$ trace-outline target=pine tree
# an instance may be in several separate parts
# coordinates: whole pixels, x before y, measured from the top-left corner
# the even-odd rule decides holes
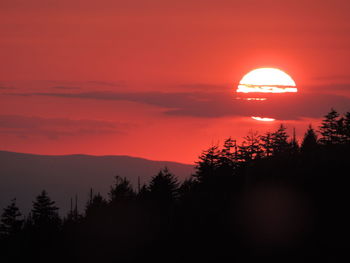
[[[350,143],[350,112],[346,112],[348,113],[345,113],[344,118],[344,123],[343,121],[344,128],[343,133],[345,140],[344,142],[346,143]]]
[[[286,128],[281,124],[278,130],[273,133],[272,134],[272,147],[273,155],[277,155],[279,154],[288,152],[290,149],[290,145],[288,142],[288,137],[289,137],[286,131]]]
[[[273,141],[272,139],[273,137],[271,132],[268,132],[264,134],[266,135],[261,136],[261,146],[264,153],[267,157],[271,156],[273,153]]]
[[[322,136],[320,139],[320,142],[325,145],[336,144],[340,143],[341,139],[340,138],[340,133],[341,133],[339,125],[340,118],[339,117],[339,113],[332,108],[330,112],[326,115],[325,115],[321,125],[320,128],[320,132]]]
[[[159,203],[168,204],[173,202],[177,199],[178,195],[178,190],[179,184],[176,177],[171,173],[169,171],[167,168],[162,169],[158,174],[153,177],[152,178],[150,183],[149,186],[150,197],[154,200],[158,201]]]
[[[224,144],[222,148],[218,153],[219,154],[218,158],[217,169],[218,169],[220,174],[223,175],[231,175],[234,173],[235,169],[238,165],[238,148],[236,144],[236,140],[234,140],[230,138],[229,138],[224,141]]]
[[[304,136],[301,146],[301,151],[304,152],[311,152],[316,150],[318,146],[318,142],[317,135],[315,131],[310,124],[309,127]]]
[[[34,201],[33,203],[33,207],[31,212],[32,216],[33,224],[34,226],[39,228],[54,227],[58,227],[60,223],[60,219],[58,213],[58,209],[55,205],[55,202],[50,199],[46,191],[44,189],[38,197],[37,195],[35,203]]]
[[[100,209],[106,208],[108,203],[107,202],[102,196],[100,193],[98,193],[94,195],[91,188],[90,194],[90,198],[88,202],[87,203],[85,210],[85,215],[88,217],[92,215],[97,215],[99,210],[100,211],[102,210]]]
[[[290,143],[290,147],[291,153],[296,154],[298,153],[300,149],[298,141],[296,137],[296,131],[294,127],[293,131],[293,135],[292,140],[291,138],[289,145]]]
[[[78,207],[78,198],[76,194],[75,199],[75,204],[73,209],[73,198],[71,198],[70,203],[71,201],[70,211],[68,213],[66,218],[65,219],[65,223],[69,222],[70,223],[76,223],[81,219],[81,215],[79,214]]]
[[[218,146],[212,146],[207,150],[202,152],[202,153],[199,157],[199,161],[196,162],[196,172],[193,176],[200,182],[204,182],[211,178],[212,178],[219,167],[220,167],[221,163],[221,155],[220,150]]]
[[[115,179],[115,183],[111,188],[109,193],[109,197],[111,202],[124,201],[129,200],[136,196],[136,195],[132,187],[130,182],[125,178],[121,178],[120,176],[116,176]]]
[[[239,146],[239,158],[237,159],[244,161],[244,162],[248,162],[254,159],[256,159],[262,157],[263,150],[262,149],[260,140],[261,136],[256,132],[250,131],[249,133],[244,139],[241,146]]]
[[[4,237],[6,237],[10,236],[19,232],[22,227],[23,223],[23,219],[18,218],[22,216],[16,204],[16,199],[13,199],[9,205],[5,208],[4,209],[1,217],[0,226],[0,235]]]

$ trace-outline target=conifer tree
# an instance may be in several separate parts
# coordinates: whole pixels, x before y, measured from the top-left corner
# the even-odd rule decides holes
[[[343,124],[344,126],[344,130],[343,130],[345,141],[343,142],[347,143],[350,143],[350,112],[346,112],[344,116],[344,120]]]
[[[203,151],[201,155],[199,157],[199,161],[196,162],[196,172],[193,176],[200,182],[204,182],[211,178],[215,173],[219,167],[221,163],[221,155],[220,150],[218,146],[212,146],[207,150]]]
[[[40,195],[37,196],[35,201],[33,203],[33,207],[31,212],[32,216],[33,224],[34,226],[39,228],[54,227],[58,227],[60,223],[60,219],[58,213],[58,207],[55,206],[55,202],[51,200],[46,191],[44,190],[43,190]]]
[[[316,150],[318,146],[318,142],[317,135],[315,131],[310,124],[309,127],[304,136],[301,146],[301,151],[304,152],[311,152]]]
[[[300,149],[298,141],[296,137],[296,132],[294,127],[293,131],[293,135],[292,140],[291,138],[289,145],[290,143],[290,147],[291,153],[295,154],[299,152]]]
[[[261,139],[261,146],[264,153],[267,157],[271,156],[273,152],[273,137],[271,132],[266,132],[264,136],[263,134],[260,139]]]
[[[234,140],[230,138],[229,138],[224,141],[224,144],[222,148],[218,153],[219,154],[218,159],[218,165],[217,169],[219,169],[219,173],[223,175],[231,175],[234,171],[235,169],[238,165],[238,148],[236,144],[236,140]]]
[[[87,217],[89,216],[98,214],[98,210],[99,211],[104,208],[107,207],[107,202],[102,196],[100,193],[95,194],[95,196],[92,192],[92,190],[91,188],[90,194],[90,198],[88,202],[87,203],[85,210],[85,214]]]
[[[109,193],[109,197],[111,202],[124,201],[129,200],[136,196],[136,195],[131,185],[130,181],[129,181],[125,178],[121,178],[120,176],[116,176],[115,179],[115,183],[111,188]]]
[[[19,232],[22,227],[23,223],[23,219],[20,219],[21,215],[19,209],[16,204],[16,199],[13,199],[9,205],[5,208],[4,209],[1,217],[0,226],[0,236],[6,237],[10,236]]]
[[[283,124],[281,124],[278,130],[272,133],[272,147],[273,155],[277,155],[283,153],[288,152],[289,149],[290,151],[290,145],[288,142],[288,137],[289,137]]]
[[[167,168],[162,169],[157,175],[153,176],[149,185],[149,188],[150,196],[152,199],[165,204],[169,204],[173,202],[177,199],[178,195],[178,190],[179,184],[176,177],[171,173],[169,171]]]
[[[339,125],[340,123],[339,113],[332,108],[330,112],[326,115],[325,115],[321,125],[320,128],[320,132],[322,136],[320,139],[320,142],[325,145],[336,144],[340,143],[340,133],[341,133]]]
[[[262,149],[260,141],[260,135],[256,132],[250,131],[246,137],[244,137],[244,141],[243,141],[241,146],[239,146],[239,159],[243,161],[248,162],[254,159],[256,159],[262,157],[263,150]]]

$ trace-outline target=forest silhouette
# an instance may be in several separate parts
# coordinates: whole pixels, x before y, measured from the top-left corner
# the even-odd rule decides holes
[[[344,262],[344,257],[348,257],[349,246],[347,229],[349,225],[348,186],[350,146],[350,112],[341,115],[333,109],[324,117],[320,127],[315,129],[310,125],[302,141],[298,142],[294,134],[290,136],[282,124],[276,131],[260,134],[250,131],[240,144],[230,137],[221,146],[215,145],[202,152],[196,164],[195,173],[182,183],[165,167],[146,184],[134,186],[125,178],[117,176],[106,198],[92,188],[88,194],[89,198],[84,211],[78,211],[76,197],[71,199],[71,209],[66,216],[60,217],[55,203],[44,189],[34,200],[30,214],[22,215],[14,199],[3,210],[0,223],[0,262],[24,261],[29,262],[224,262],[255,262],[260,259],[276,262]]]

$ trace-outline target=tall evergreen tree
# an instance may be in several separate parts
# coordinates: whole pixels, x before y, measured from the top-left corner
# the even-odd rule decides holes
[[[229,138],[224,141],[224,144],[222,148],[218,153],[218,158],[217,169],[219,169],[219,173],[223,175],[232,175],[232,174],[235,170],[235,169],[238,165],[238,148],[236,144],[236,140],[234,140],[230,138]]]
[[[199,161],[196,162],[196,171],[194,175],[193,176],[200,182],[204,182],[211,178],[215,174],[216,170],[220,167],[221,163],[221,155],[220,150],[218,146],[212,146],[207,150],[203,151],[201,155],[199,157]]]
[[[106,207],[107,207],[107,201],[102,197],[100,193],[94,194],[93,195],[92,188],[90,192],[90,197],[85,209],[85,215],[88,217],[92,215],[97,215],[100,210]]]
[[[301,151],[304,152],[311,152],[316,150],[318,146],[318,140],[317,135],[315,131],[310,124],[309,127],[304,136],[301,146]]]
[[[350,112],[346,112],[344,116],[344,121],[343,123],[344,127],[344,131],[343,129],[345,139],[345,143],[350,143]]]
[[[325,115],[321,125],[320,128],[320,132],[322,136],[320,139],[320,142],[325,145],[336,144],[340,143],[341,139],[340,138],[340,133],[341,133],[339,125],[340,123],[339,113],[332,108],[330,112],[326,115]]]
[[[51,200],[46,191],[44,190],[43,190],[40,195],[37,196],[35,201],[33,203],[33,207],[31,212],[32,216],[33,224],[36,227],[42,228],[51,227],[58,227],[60,223],[60,219],[58,213],[58,207],[55,206],[55,202]]]
[[[5,208],[4,209],[1,217],[0,226],[0,236],[6,237],[10,236],[19,232],[22,227],[24,221],[20,218],[21,216],[19,209],[16,204],[16,199],[13,199],[9,205]]]
[[[129,200],[136,196],[131,184],[126,178],[121,178],[120,176],[116,176],[115,179],[115,183],[111,188],[109,193],[109,197],[111,202],[124,201]]]
[[[271,132],[266,132],[264,136],[263,134],[260,139],[261,139],[261,146],[264,153],[267,157],[271,156],[273,153],[273,137]]]
[[[258,133],[258,132],[249,131],[248,136],[244,137],[244,141],[243,141],[241,146],[239,146],[239,159],[243,161],[248,162],[254,159],[256,159],[262,157],[263,150],[261,146],[261,142],[260,141],[261,137]]]
[[[288,152],[290,149],[290,145],[288,142],[288,137],[289,137],[283,124],[281,124],[278,130],[272,133],[272,147],[273,155],[277,155],[279,154]]]
[[[168,204],[172,203],[177,199],[178,195],[178,190],[179,184],[176,177],[171,173],[169,171],[167,168],[162,169],[158,174],[153,177],[152,178],[150,183],[149,186],[150,197],[154,200],[158,201],[159,203]]]
[[[223,158],[225,163],[225,161],[232,162],[236,157],[237,152],[236,148],[237,148],[236,144],[236,140],[234,140],[230,137],[224,141],[224,144],[221,150],[221,158]]]
[[[294,127],[293,131],[293,135],[292,140],[291,138],[289,145],[290,143],[290,147],[291,153],[296,154],[298,153],[300,149],[298,141],[296,137],[296,131]]]
[[[70,199],[71,203],[70,210],[67,215],[65,219],[65,223],[69,222],[70,223],[75,223],[79,221],[80,218],[81,220],[81,215],[79,214],[78,207],[78,198],[76,194],[75,199],[75,203],[73,206],[73,198]]]

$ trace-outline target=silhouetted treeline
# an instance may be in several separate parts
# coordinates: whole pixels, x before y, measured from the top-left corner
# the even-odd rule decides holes
[[[350,168],[350,113],[340,116],[333,108],[324,118],[320,127],[316,130],[310,125],[301,142],[296,141],[295,133],[290,137],[282,124],[276,131],[261,135],[251,130],[240,145],[229,137],[222,146],[213,146],[200,154],[195,173],[182,183],[166,167],[154,176],[148,184],[140,185],[135,189],[126,178],[117,176],[106,197],[91,189],[85,211],[79,212],[76,205],[76,198],[71,200],[71,210],[64,218],[60,218],[57,207],[44,190],[33,200],[32,211],[24,217],[16,205],[16,198],[3,210],[0,225],[0,262],[13,262],[21,260],[28,262],[224,262],[253,262],[264,260],[271,262],[346,262],[349,258],[349,228],[348,179]]]

